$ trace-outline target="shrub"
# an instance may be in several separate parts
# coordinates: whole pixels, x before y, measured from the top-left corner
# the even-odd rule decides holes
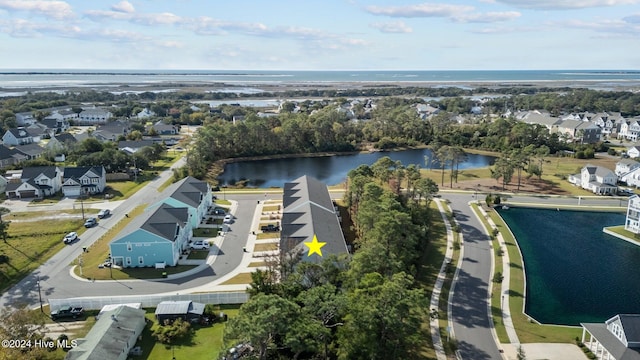
[[[179,318],[172,322],[168,320],[164,322],[164,325],[160,325],[154,331],[153,329],[152,335],[159,341],[165,344],[172,344],[175,340],[183,338],[191,334],[191,328],[189,323]]]
[[[501,204],[501,197],[498,195],[497,194],[493,200],[493,203],[497,205]]]
[[[492,281],[496,283],[501,283],[503,281],[504,277],[501,272],[496,272],[493,277],[493,279]]]

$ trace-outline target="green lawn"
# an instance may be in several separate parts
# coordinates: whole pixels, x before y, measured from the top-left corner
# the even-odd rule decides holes
[[[266,251],[274,251],[278,249],[278,244],[276,243],[268,243],[264,244],[258,243],[259,244],[255,244],[253,251],[255,252]]]
[[[9,224],[7,242],[0,241],[0,254],[8,257],[8,261],[0,264],[0,291],[3,291],[18,282],[25,276],[49,259],[66,246],[62,241],[63,236],[67,233],[73,231],[80,233],[84,232],[83,221],[80,217],[76,219],[43,219],[36,222],[14,222]]]
[[[280,236],[280,232],[269,232],[265,233],[263,232],[257,234],[256,237],[257,240],[272,239],[281,237]]]
[[[524,286],[525,282],[522,259],[515,239],[502,219],[494,210],[488,213],[496,224],[504,239],[510,259],[510,309],[514,325],[521,343],[573,343],[576,336],[581,336],[582,331],[580,327],[574,327],[550,325],[540,325],[530,320],[530,318],[523,313],[524,305]]]
[[[221,285],[227,285],[246,284],[250,284],[252,281],[250,272],[246,272],[248,273],[240,273],[228,280],[222,283]]]
[[[267,206],[263,206],[262,211],[265,212],[273,212],[278,211],[282,208],[281,207],[280,205],[265,205]]]
[[[192,251],[191,251],[188,257],[189,260],[203,260],[207,258],[209,254],[209,251],[207,250],[194,250]]]
[[[143,355],[137,359],[145,360],[166,359],[190,359],[194,360],[198,359],[218,359],[222,352],[226,352],[230,344],[224,344],[223,334],[226,322],[217,322],[210,326],[205,326],[193,325],[193,334],[190,338],[178,341],[172,346],[159,343],[151,336],[152,326],[147,326],[142,333],[142,340],[137,343],[143,350]],[[231,318],[237,315],[239,306],[235,305],[220,305],[218,308]],[[154,309],[149,309],[146,316],[156,326],[154,314]]]
[[[218,231],[217,229],[207,228],[195,228],[197,229],[193,229],[193,236],[196,237],[204,237],[208,238],[217,236]]]

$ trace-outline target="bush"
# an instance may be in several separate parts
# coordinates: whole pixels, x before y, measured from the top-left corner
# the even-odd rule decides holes
[[[496,283],[501,283],[503,281],[504,277],[501,272],[496,272],[493,277],[493,279],[492,281]]]
[[[171,322],[168,320],[164,322],[164,324],[157,327],[152,333],[155,338],[162,343],[167,344],[171,344],[176,340],[181,339],[191,334],[191,327],[189,323],[179,318]]]
[[[617,155],[617,153],[615,149],[613,148],[609,148],[607,151],[608,155],[612,155],[613,156]]]
[[[493,202],[496,206],[497,205],[501,204],[501,197],[498,195],[497,194],[493,200]]]

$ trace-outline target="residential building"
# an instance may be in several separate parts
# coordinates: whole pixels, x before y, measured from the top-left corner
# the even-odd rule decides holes
[[[571,175],[568,181],[574,184],[599,195],[608,195],[606,194],[615,195],[617,192],[617,177],[614,172],[606,168],[598,166],[594,166],[589,164],[582,168],[580,174]]]
[[[10,148],[4,145],[0,145],[0,168],[4,168],[9,166],[14,165],[22,161],[26,160],[26,156],[12,148]]]
[[[62,189],[64,195],[70,197],[77,197],[82,195],[95,194],[103,192],[106,185],[106,172],[104,166],[86,166],[84,167],[68,167],[64,169]]]
[[[147,108],[145,108],[136,115],[138,119],[148,118],[154,116],[156,116],[155,112],[154,112]]]
[[[5,133],[2,138],[3,144],[13,146],[34,143],[34,139],[32,135],[28,132],[26,128],[22,127],[14,128],[8,129]]]
[[[633,159],[638,158],[640,158],[640,146],[631,146],[633,147],[629,147],[626,152],[628,157]]]
[[[171,185],[164,190],[160,196],[163,200],[159,203],[152,206],[156,206],[162,203],[168,204],[175,207],[184,207],[188,208],[189,214],[189,219],[192,227],[197,228],[209,209],[213,203],[213,197],[210,185],[208,183],[189,176]]]
[[[36,122],[38,120],[34,117],[32,112],[23,112],[21,113],[17,113],[15,114],[16,120],[17,125],[22,126],[30,125]]]
[[[620,126],[620,130],[617,136],[618,139],[625,139],[636,142],[640,133],[640,124],[637,120],[633,120],[622,122]]]
[[[122,136],[126,136],[130,130],[129,124],[125,122],[116,121],[103,125],[99,125],[96,129],[92,134],[93,137],[103,142],[108,141],[116,141]]]
[[[29,160],[37,159],[43,155],[46,150],[37,143],[31,143],[29,144],[20,145],[14,147],[14,150],[24,156],[24,159]]]
[[[133,141],[119,141],[118,144],[118,149],[127,152],[127,153],[132,154],[144,147],[151,146],[153,146],[154,142],[155,141],[149,140],[135,140]]]
[[[54,166],[44,166],[40,167],[27,167],[22,170],[19,182],[12,181],[8,183],[5,192],[7,198],[41,198],[54,195],[60,191],[62,186],[62,175],[63,171],[58,167]]]
[[[640,168],[636,168],[631,171],[626,173],[619,176],[619,182],[625,183],[627,186],[640,187]]]
[[[91,108],[89,109],[85,109],[79,114],[78,121],[80,124],[87,125],[106,124],[112,116],[111,112],[103,109],[97,108]]]
[[[640,168],[640,162],[630,159],[622,159],[616,163],[615,174],[620,177],[621,176],[634,170],[638,168]]]
[[[607,320],[603,323],[581,323],[582,329],[582,337],[581,341],[595,354],[597,359],[604,360],[640,360],[640,314],[619,314]]]
[[[575,137],[578,142],[585,144],[593,144],[601,141],[602,137],[602,129],[593,123],[589,122],[581,122],[576,128],[576,132]]]
[[[105,359],[122,360],[128,359],[130,354],[146,325],[145,311],[122,305],[101,315],[97,320],[85,337],[77,340],[77,346],[68,351],[65,360],[101,360]]]
[[[193,319],[198,319],[204,315],[205,304],[189,301],[162,301],[156,306],[155,316],[159,323],[163,323],[166,321],[172,321],[180,318],[185,321],[189,321]]]
[[[170,124],[166,124],[161,121],[159,121],[150,126],[146,127],[146,132],[149,133],[154,132],[158,135],[175,135],[179,133],[179,126]]]
[[[628,200],[628,205],[627,209],[625,225],[625,229],[636,234],[640,234],[640,196],[636,195],[632,195]]]
[[[64,119],[60,119],[48,117],[44,119],[40,122],[40,123],[44,125],[48,128],[54,131],[52,132],[55,133],[62,133],[69,130],[70,126],[70,125],[69,121],[63,118]]]
[[[113,264],[125,267],[150,267],[159,265],[163,266],[177,266],[180,256],[188,250],[188,243],[192,236],[192,227],[189,221],[189,210],[185,207],[176,207],[166,204],[162,204],[154,212],[148,211],[133,219],[117,237],[110,244],[111,255]]]
[[[73,146],[79,142],[72,134],[66,132],[53,136],[46,145],[45,148],[52,151],[59,152],[63,150]]]
[[[281,226],[280,252],[292,256],[301,256],[302,261],[318,263],[327,256],[332,255],[348,254],[348,249],[341,228],[338,215],[330,196],[326,185],[316,179],[306,175],[285,184],[283,191],[283,212]],[[314,251],[319,246],[319,251]]]

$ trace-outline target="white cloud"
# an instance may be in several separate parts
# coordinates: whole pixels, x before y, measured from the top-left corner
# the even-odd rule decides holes
[[[374,15],[380,15],[394,17],[403,17],[407,18],[418,17],[452,17],[458,14],[474,10],[474,6],[442,4],[425,3],[421,4],[404,6],[388,6],[384,7],[380,6],[371,6],[365,7],[366,11]]]
[[[176,15],[172,13],[167,12],[165,13],[158,13],[142,14],[133,16],[132,19],[135,22],[139,24],[151,26],[156,25],[170,25],[182,23],[185,19],[183,17]]]
[[[497,1],[506,4],[518,7],[532,9],[550,10],[559,9],[575,9],[599,7],[640,4],[640,0],[538,0],[534,1],[528,0],[495,0]]]
[[[74,17],[74,13],[72,7],[67,3],[63,1],[51,0],[53,1],[37,0],[0,0],[0,8],[12,11],[24,11],[33,13],[60,20]]]
[[[135,12],[135,9],[133,5],[129,2],[125,0],[111,6],[111,10],[118,12],[126,13],[131,14]]]
[[[89,10],[84,13],[84,15],[91,19],[95,21],[101,21],[105,19],[124,20],[129,20],[133,18],[133,14],[118,11],[96,10]]]
[[[399,21],[397,22],[375,23],[370,24],[371,27],[379,30],[384,33],[410,33],[414,30],[403,22]]]
[[[556,25],[570,28],[585,29],[594,31],[599,33],[618,34],[624,34],[634,36],[640,36],[640,25],[633,24],[623,20],[615,20],[587,21],[580,20],[572,20],[561,23],[557,23]]]
[[[470,23],[490,23],[506,21],[512,20],[521,16],[521,13],[514,11],[509,11],[507,12],[492,12],[473,14],[463,14],[457,15],[452,17],[452,20],[459,22]]]

